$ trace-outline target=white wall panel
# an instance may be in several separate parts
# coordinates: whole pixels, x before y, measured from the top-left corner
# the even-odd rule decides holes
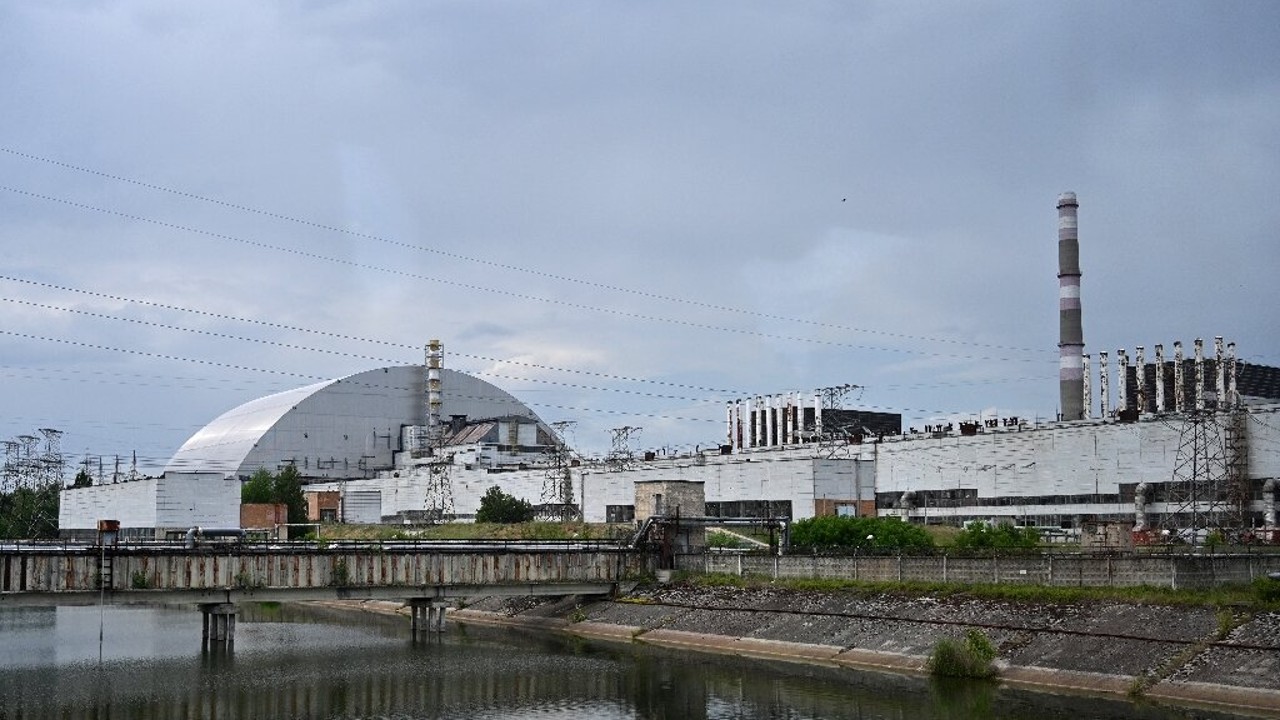
[[[98,520],[106,519],[119,520],[123,529],[156,528],[156,487],[159,479],[148,478],[135,481],[93,486],[85,488],[66,489],[62,492],[59,513],[59,530],[96,530]]]
[[[239,511],[241,484],[237,479],[225,479],[221,473],[166,473],[157,483],[155,498],[155,527],[165,529],[177,529],[194,527],[227,528],[238,528],[240,524]]]

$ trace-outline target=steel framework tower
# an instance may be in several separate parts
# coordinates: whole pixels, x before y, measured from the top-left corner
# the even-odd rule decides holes
[[[609,430],[612,434],[611,443],[611,450],[604,460],[605,467],[617,471],[629,469],[634,463],[634,453],[629,445],[632,438],[638,436],[642,428],[634,426],[623,426]]]
[[[454,496],[450,473],[452,457],[443,456],[444,435],[440,420],[440,412],[442,404],[441,381],[441,370],[443,366],[443,346],[439,340],[433,339],[425,348],[425,359],[427,406],[426,431],[420,442],[425,444],[426,463],[428,468],[428,478],[425,490],[424,508],[428,522],[440,522],[454,515]]]
[[[581,519],[581,510],[575,503],[572,481],[572,461],[571,452],[564,438],[565,433],[576,423],[572,421],[560,421],[551,424],[554,431],[553,444],[547,451],[550,461],[543,484],[541,496],[542,512],[543,519],[552,521],[569,522]]]
[[[1163,529],[1195,544],[1202,544],[1210,532],[1241,528],[1249,497],[1240,497],[1240,480],[1234,473],[1229,457],[1227,438],[1233,434],[1230,427],[1223,428],[1223,419],[1230,423],[1235,414],[1194,410],[1187,413],[1182,427],[1172,480],[1169,485],[1165,512],[1160,523]]]

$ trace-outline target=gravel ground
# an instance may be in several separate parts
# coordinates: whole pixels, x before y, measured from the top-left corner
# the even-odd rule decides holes
[[[1262,613],[1250,619],[1232,631],[1223,641],[1215,643],[1191,659],[1168,678],[1172,682],[1221,683],[1223,678],[1229,678],[1232,685],[1251,688],[1280,690],[1280,613]]]

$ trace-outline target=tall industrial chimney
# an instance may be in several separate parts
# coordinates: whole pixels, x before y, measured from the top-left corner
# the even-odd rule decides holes
[[[1064,192],[1058,199],[1059,228],[1058,232],[1060,331],[1060,404],[1063,420],[1084,420],[1083,341],[1081,316],[1079,251],[1077,217],[1078,203],[1074,192]]]
[[[427,375],[427,417],[426,440],[429,447],[433,449],[439,446],[442,437],[441,414],[442,399],[441,388],[441,374],[443,355],[442,343],[437,339],[432,339],[426,347],[425,355]]]

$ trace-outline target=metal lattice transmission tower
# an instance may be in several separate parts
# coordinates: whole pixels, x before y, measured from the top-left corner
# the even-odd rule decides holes
[[[846,397],[854,390],[860,390],[861,386],[846,383],[838,386],[819,388],[817,391],[821,399],[822,409],[826,410],[839,409],[843,409],[843,404]]]
[[[634,463],[634,454],[630,446],[631,439],[638,436],[642,428],[633,426],[623,426],[616,428],[612,428],[611,451],[605,459],[606,467],[613,470],[622,470],[629,469]]]
[[[425,348],[426,391],[427,397],[426,430],[419,440],[423,455],[427,455],[428,481],[425,489],[424,510],[429,522],[440,522],[454,515],[454,496],[450,473],[452,456],[444,456],[443,450],[445,438],[440,418],[442,404],[441,381],[441,370],[443,366],[443,344],[438,340],[432,339]]]
[[[840,449],[847,448],[846,436],[850,428],[839,425],[827,411],[843,410],[845,400],[853,391],[862,391],[862,386],[847,383],[837,386],[818,388],[817,393],[820,399],[822,414],[816,414],[823,419],[815,423],[815,432],[817,436],[819,451],[830,456]]]
[[[454,515],[454,506],[453,489],[450,475],[451,457],[445,457],[433,456],[428,462],[428,479],[425,496],[424,508],[429,522],[442,522]]]
[[[17,489],[19,480],[18,465],[18,460],[21,448],[21,444],[16,440],[3,440],[5,454],[3,471],[0,475],[0,493],[8,494]]]
[[[1246,424],[1248,420],[1246,413],[1237,406],[1228,413],[1225,431],[1226,469],[1226,478],[1228,485],[1228,503],[1238,519],[1236,527],[1243,528],[1250,525],[1249,513],[1253,498],[1252,487],[1249,478],[1247,436]]]
[[[45,439],[45,448],[40,460],[44,472],[38,483],[42,486],[53,484],[62,485],[64,478],[64,463],[60,445],[62,431],[51,428],[40,428],[39,431]]]
[[[549,462],[541,493],[542,514],[544,519],[563,522],[570,522],[581,518],[581,511],[575,503],[572,481],[572,454],[565,440],[566,433],[575,425],[575,421],[560,421],[550,424],[553,430],[552,445],[547,451]]]
[[[1223,428],[1218,419],[1226,416],[1207,411],[1198,410],[1187,413],[1182,427],[1172,480],[1169,485],[1165,512],[1161,520],[1161,527],[1172,532],[1190,531],[1188,538],[1194,543],[1200,543],[1209,532],[1223,528],[1238,527],[1241,515],[1232,508],[1232,493]]]
[[[21,446],[19,453],[18,466],[19,484],[32,485],[37,472],[38,465],[37,450],[39,438],[32,435],[21,435],[17,438]]]

